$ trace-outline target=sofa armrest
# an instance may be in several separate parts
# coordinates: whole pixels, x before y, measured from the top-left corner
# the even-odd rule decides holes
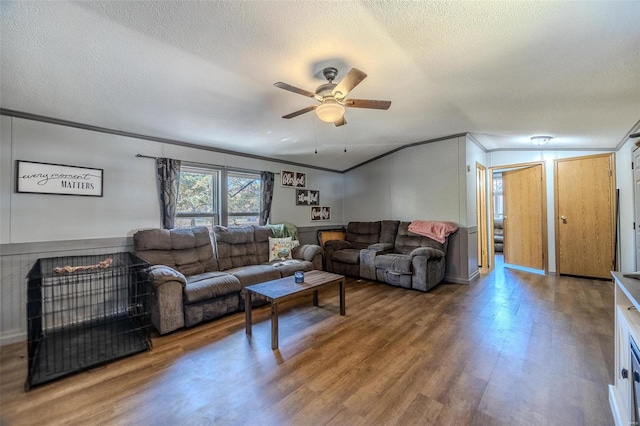
[[[424,256],[428,259],[433,259],[442,258],[446,255],[443,251],[430,247],[420,247],[413,250],[410,254],[410,256],[412,259],[417,256]]]
[[[361,249],[359,255],[359,274],[360,278],[371,280],[376,280],[375,257],[379,254],[385,254],[384,248],[387,244],[382,243],[379,243],[371,245],[366,249]],[[394,246],[389,244],[391,248]]]
[[[152,285],[156,288],[162,285],[167,282],[172,281],[176,281],[181,283],[182,287],[185,287],[187,282],[186,278],[183,274],[176,270],[170,267],[163,265],[153,265],[146,270],[148,274]]]
[[[162,265],[155,265],[147,269],[151,285],[150,294],[150,306],[151,322],[160,334],[165,334],[185,326],[184,317],[183,295],[186,284],[186,279],[184,275],[172,268]]]
[[[394,248],[394,244],[386,243],[376,243],[371,245],[370,245],[366,248],[369,250],[380,252],[392,252]]]
[[[324,253],[324,249],[318,245],[310,244],[306,244],[299,246],[295,247],[292,251],[292,258],[312,262],[315,268],[313,269],[322,270],[322,262]]]
[[[330,240],[325,243],[325,250],[327,249],[331,249],[334,251],[345,249],[353,248],[351,243],[349,241],[343,240]]]
[[[329,272],[335,272],[333,264],[333,254],[338,251],[345,249],[348,249],[353,247],[351,243],[345,240],[330,240],[325,242],[324,249],[324,269]]]

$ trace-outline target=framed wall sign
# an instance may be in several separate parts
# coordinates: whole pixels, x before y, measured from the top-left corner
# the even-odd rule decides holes
[[[17,160],[17,166],[16,191],[22,193],[33,193],[103,197],[103,170],[99,169],[35,162]]]
[[[313,221],[329,221],[331,218],[331,207],[327,206],[311,206],[310,209],[310,219],[313,223]]]
[[[307,184],[306,177],[306,173],[298,172],[296,172],[295,179],[296,179],[296,183],[295,187],[298,188],[306,188]]]
[[[306,188],[306,173],[285,170],[281,170],[281,186],[285,187],[302,188]]]
[[[306,190],[296,189],[296,205],[319,205],[319,190]]]

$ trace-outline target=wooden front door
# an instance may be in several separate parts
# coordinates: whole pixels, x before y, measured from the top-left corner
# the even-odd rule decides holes
[[[543,241],[543,235],[546,231],[544,228],[543,215],[545,203],[543,196],[543,166],[539,164],[534,166],[503,172],[504,218],[504,263],[544,270]]]
[[[557,272],[563,274],[611,279],[610,271],[614,269],[614,239],[615,225],[614,214],[615,198],[614,157],[612,153],[567,159],[555,160],[556,244]]]

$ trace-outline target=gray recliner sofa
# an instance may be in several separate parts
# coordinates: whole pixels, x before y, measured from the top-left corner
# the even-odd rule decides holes
[[[161,335],[183,327],[187,327],[243,309],[241,291],[244,286],[292,275],[296,270],[307,271],[314,269],[322,269],[322,248],[316,245],[304,245],[294,249],[290,260],[269,262],[268,238],[273,235],[270,228],[261,226],[250,226],[234,228],[217,227],[211,234],[205,227],[166,230],[162,229],[141,230],[134,234],[134,249],[137,256],[152,265],[148,270],[151,284],[150,310],[152,323]]]
[[[391,248],[394,241],[400,221],[395,221],[383,220],[385,221],[361,222],[349,222],[346,228],[345,240],[331,240],[326,242],[324,247],[325,253],[325,267],[327,271],[339,274],[351,276],[361,276],[361,259],[360,254],[362,249],[369,248],[372,244],[381,243],[388,243]],[[364,276],[371,279],[376,278]]]
[[[391,285],[423,291],[427,291],[442,281],[445,275],[446,254],[448,243],[448,239],[441,243],[428,237],[415,234],[407,230],[411,222],[400,222],[392,250],[387,249],[384,253],[380,253],[380,248],[375,245],[368,250],[375,250],[376,255],[367,258],[372,261],[372,266],[375,270],[376,279]]]
[[[441,243],[431,238],[413,233],[409,231],[410,222],[404,222],[387,220],[375,222],[350,222],[347,226],[347,233],[344,240],[334,240],[325,242],[326,271],[372,280],[380,281],[391,285],[423,291],[428,291],[444,279],[448,241],[448,237]],[[381,233],[375,234],[379,228]]]

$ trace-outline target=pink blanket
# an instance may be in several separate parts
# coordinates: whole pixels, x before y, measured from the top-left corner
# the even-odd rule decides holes
[[[417,220],[410,223],[408,230],[416,234],[428,237],[441,243],[445,243],[445,238],[450,234],[456,231],[459,228],[454,224],[450,222],[428,221]]]

